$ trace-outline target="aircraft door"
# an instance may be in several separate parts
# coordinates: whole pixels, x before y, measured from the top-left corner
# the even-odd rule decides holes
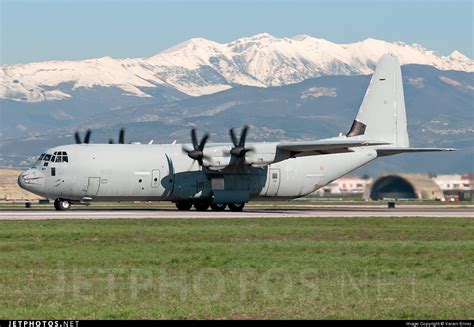
[[[266,193],[267,196],[273,196],[277,195],[280,184],[280,169],[278,168],[270,168],[269,171],[269,175],[268,182],[269,184],[268,189]]]
[[[152,173],[151,186],[153,188],[158,188],[160,185],[160,170],[156,169],[154,169],[153,171],[152,169]]]
[[[87,190],[85,196],[95,196],[98,194],[100,183],[100,177],[89,177],[88,180],[88,185]]]

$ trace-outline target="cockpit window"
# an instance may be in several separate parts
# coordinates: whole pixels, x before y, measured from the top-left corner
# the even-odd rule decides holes
[[[60,163],[64,162],[67,163],[69,162],[67,152],[63,151],[56,151],[52,154],[44,154],[46,153],[41,154],[35,163],[33,167],[37,167],[38,166],[43,165],[43,167],[47,167],[49,162],[56,163]]]
[[[38,158],[34,164],[33,167],[34,168],[40,165],[45,155],[45,153],[42,153]]]
[[[56,153],[55,151],[52,160],[54,162],[68,162],[68,159],[67,152],[63,151],[57,151]]]

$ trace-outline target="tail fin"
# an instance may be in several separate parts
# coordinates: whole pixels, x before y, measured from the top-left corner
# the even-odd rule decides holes
[[[384,141],[392,144],[392,146],[401,147],[409,147],[409,139],[407,129],[407,124],[401,71],[399,61],[394,55],[386,54],[379,61],[361,105],[358,113],[352,125],[350,131],[345,135],[355,139]]]

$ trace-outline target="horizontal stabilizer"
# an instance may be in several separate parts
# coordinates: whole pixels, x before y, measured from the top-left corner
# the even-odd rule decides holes
[[[296,142],[286,142],[278,144],[277,149],[287,151],[298,153],[305,152],[320,152],[321,154],[340,153],[347,152],[351,152],[350,148],[366,146],[385,145],[389,143],[377,141],[355,140],[318,140],[320,141]]]
[[[383,156],[387,156],[404,153],[428,152],[438,152],[443,151],[441,152],[457,151],[457,149],[451,148],[406,148],[400,147],[402,148],[395,148],[377,149],[377,153],[379,157]]]

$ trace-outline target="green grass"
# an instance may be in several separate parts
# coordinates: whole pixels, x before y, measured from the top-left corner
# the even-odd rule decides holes
[[[474,220],[467,218],[310,218],[285,219],[131,220],[0,221],[0,319],[70,319],[103,318],[108,319],[241,318],[390,319],[474,319]]]

